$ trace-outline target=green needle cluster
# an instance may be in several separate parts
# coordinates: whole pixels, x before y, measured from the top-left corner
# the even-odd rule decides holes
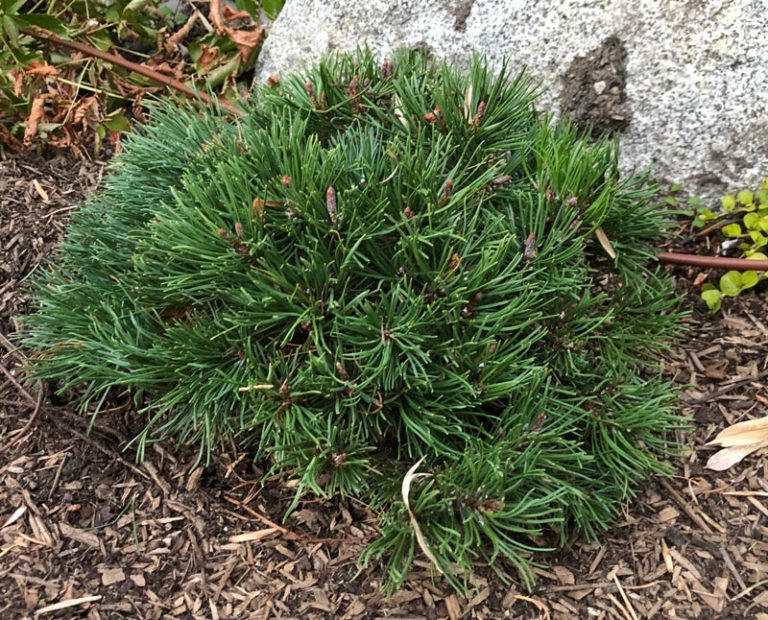
[[[661,378],[655,355],[679,329],[680,316],[670,280],[655,264],[653,242],[669,227],[668,213],[653,200],[655,191],[644,177],[620,178],[614,141],[592,141],[534,109],[535,96],[524,78],[494,73],[478,58],[466,74],[412,51],[381,63],[363,51],[329,58],[304,75],[286,76],[278,87],[256,89],[241,120],[166,104],[155,107],[151,124],[129,139],[98,194],[76,212],[55,264],[38,285],[39,310],[26,319],[26,344],[38,351],[35,376],[55,380],[62,391],[77,389],[84,409],[98,410],[113,390],[131,393],[146,423],[137,446],[169,437],[199,445],[202,459],[225,437],[301,480],[296,500],[307,494],[353,496],[378,511],[382,533],[364,557],[386,559],[391,588],[402,582],[415,554],[425,552],[458,588],[478,563],[510,562],[530,583],[532,550],[564,545],[578,535],[597,539],[650,474],[663,471],[672,432],[684,422],[674,414],[675,389]],[[406,504],[402,490],[406,473],[422,458],[417,477],[410,478]]]

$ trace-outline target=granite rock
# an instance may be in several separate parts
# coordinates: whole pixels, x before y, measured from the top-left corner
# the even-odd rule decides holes
[[[619,134],[622,145],[622,165],[625,170],[650,168],[658,179],[682,183],[691,191],[714,201],[719,193],[757,184],[768,172],[768,45],[768,19],[764,0],[453,0],[288,0],[265,44],[257,69],[257,80],[311,63],[328,50],[351,50],[366,43],[381,57],[398,47],[426,46],[435,54],[464,66],[472,50],[485,54],[496,67],[506,58],[513,69],[525,69],[542,90],[541,106]]]

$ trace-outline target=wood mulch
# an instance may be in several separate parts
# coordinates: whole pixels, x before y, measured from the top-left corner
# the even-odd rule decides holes
[[[653,481],[599,546],[578,544],[564,553],[541,556],[537,587],[530,593],[511,577],[511,586],[481,570],[468,599],[454,595],[421,559],[402,590],[389,599],[381,595],[379,567],[360,568],[356,562],[365,542],[376,534],[374,517],[366,507],[349,501],[304,501],[284,524],[281,513],[294,494],[296,481],[280,475],[263,483],[263,471],[231,446],[223,446],[211,467],[191,469],[197,455],[168,443],[154,447],[140,465],[123,446],[138,424],[119,403],[88,429],[88,420],[46,393],[45,386],[22,382],[25,354],[11,343],[16,316],[27,309],[27,280],[61,236],[71,208],[98,184],[103,166],[60,156],[0,158],[0,531],[0,618],[271,618],[334,619],[583,618],[631,620],[642,618],[768,618],[768,458],[756,453],[727,472],[717,473],[702,467],[712,450],[703,446],[728,424],[766,414],[768,365],[767,291],[750,292],[715,319],[694,312],[689,339],[664,360],[670,374],[688,387],[681,398],[680,409],[695,421],[695,431],[680,438],[688,448],[673,478]],[[692,281],[693,274],[680,273],[682,281]],[[699,306],[694,293],[689,304]]]

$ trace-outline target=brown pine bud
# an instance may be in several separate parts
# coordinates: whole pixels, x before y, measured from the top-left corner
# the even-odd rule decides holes
[[[537,253],[535,245],[536,237],[535,232],[530,232],[525,244],[523,254],[524,260],[529,261],[533,260],[537,257]]]
[[[329,186],[326,193],[326,201],[327,211],[329,215],[331,222],[335,224],[337,216],[337,198],[335,189],[331,186]]]
[[[347,88],[347,92],[349,96],[353,98],[357,96],[358,92],[358,87],[359,79],[357,75],[354,75]]]
[[[483,117],[485,112],[486,105],[484,101],[480,101],[478,104],[477,109],[475,116],[471,119],[470,124],[475,127],[478,127],[482,122]]]
[[[443,198],[444,202],[448,202],[453,195],[454,185],[452,180],[448,179],[445,183],[443,191]]]

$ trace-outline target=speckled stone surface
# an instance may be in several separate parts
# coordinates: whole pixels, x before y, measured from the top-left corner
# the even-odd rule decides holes
[[[768,171],[768,0],[304,0],[288,0],[265,44],[257,73],[259,81],[271,74],[302,67],[329,49],[349,50],[367,43],[381,56],[400,46],[427,45],[436,55],[463,64],[473,50],[485,54],[496,66],[506,57],[514,69],[526,67],[531,78],[544,87],[540,105],[558,111],[564,76],[576,57],[594,55],[606,39],[615,36],[626,49],[626,91],[622,108],[630,119],[621,133],[623,169],[651,167],[657,178],[686,184],[686,188],[713,201],[719,193],[758,183]],[[606,86],[597,82],[596,91]]]

